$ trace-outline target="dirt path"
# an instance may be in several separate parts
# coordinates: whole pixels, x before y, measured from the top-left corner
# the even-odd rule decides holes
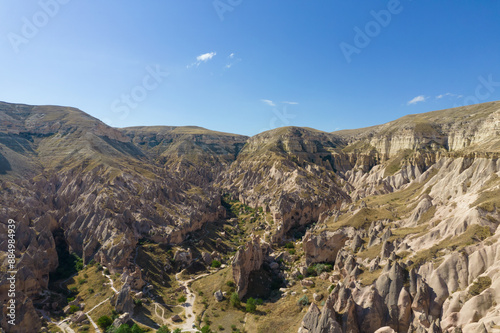
[[[112,287],[110,287],[116,295],[118,292],[114,286],[114,283],[110,275],[106,275],[104,272],[105,269],[106,271],[106,267],[104,265],[103,268],[103,274],[102,272],[103,276],[105,276],[109,281],[109,285]]]
[[[194,281],[202,277],[210,275],[208,273],[200,275],[192,279],[188,280],[180,280],[179,276],[182,273],[178,273],[174,276],[178,282],[180,286],[184,287],[186,291],[186,302],[179,306],[184,307],[184,312],[186,319],[185,323],[179,324],[174,324],[176,323],[171,324],[172,328],[180,328],[184,332],[198,332],[198,330],[194,328],[196,318],[193,310],[196,297],[194,293],[189,289],[189,284]]]
[[[163,320],[162,324],[165,324],[167,320],[166,319],[164,316],[165,315],[165,311],[164,308],[157,303],[156,302],[154,303],[155,307],[155,315]],[[161,315],[161,317],[158,313],[158,308],[160,308],[162,312]]]
[[[186,318],[185,322],[180,324],[172,323],[170,319],[165,318],[165,310],[161,304],[156,302],[152,302],[155,306],[155,315],[163,320],[163,324],[169,323],[173,329],[179,328],[184,332],[198,332],[198,330],[194,328],[196,318],[193,310],[196,297],[194,293],[189,288],[190,283],[199,279],[200,278],[210,275],[209,273],[205,273],[188,280],[180,280],[180,273],[176,273],[175,277],[180,286],[184,288],[186,292],[186,300],[183,304],[175,306],[184,308],[184,314]],[[40,309],[39,311],[47,321],[56,325],[65,333],[76,333],[66,322],[70,320],[69,317],[59,322],[53,322],[46,312]],[[91,309],[85,312],[85,314],[94,328],[96,333],[101,333],[101,331],[90,315],[90,313],[103,304],[109,301],[109,299],[105,299]],[[108,286],[109,284],[111,290],[116,294],[118,293],[117,289],[114,287],[114,283],[110,275],[106,275],[104,271],[107,267],[103,267],[102,275],[106,277],[109,281]],[[58,283],[62,290],[62,284],[75,276],[72,277]],[[136,262],[137,256],[137,249],[134,259],[134,263]],[[159,313],[158,308],[161,308],[161,316]]]
[[[69,320],[69,318],[57,323],[57,325],[63,332],[68,333],[75,333],[75,331],[65,322]]]

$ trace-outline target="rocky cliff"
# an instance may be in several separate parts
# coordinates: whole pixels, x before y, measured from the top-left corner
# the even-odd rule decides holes
[[[240,296],[244,295],[248,285],[248,275],[261,267],[264,255],[261,244],[266,244],[266,253],[286,242],[301,243],[303,258],[286,257],[292,270],[306,274],[308,265],[332,264],[335,278],[324,305],[318,302],[311,304],[299,329],[303,332],[432,332],[461,330],[475,332],[492,332],[499,319],[497,227],[500,221],[500,101],[472,106],[407,116],[386,124],[365,129],[327,133],[307,128],[287,127],[264,132],[250,138],[193,127],[141,127],[114,129],[74,108],[0,103],[0,260],[7,266],[7,219],[17,220],[16,262],[18,273],[18,305],[19,331],[39,324],[32,300],[49,286],[50,276],[62,265],[61,248],[77,255],[86,263],[93,259],[118,273],[129,266],[138,241],[144,239],[164,244],[176,244],[205,224],[226,218],[227,209],[222,206],[221,196],[226,195],[262,212],[263,243],[255,240],[240,249],[233,263],[233,273]],[[4,271],[0,283],[0,296],[5,302],[8,283]],[[276,276],[292,277],[278,262],[273,263]],[[1,316],[2,327],[6,328],[4,307]]]

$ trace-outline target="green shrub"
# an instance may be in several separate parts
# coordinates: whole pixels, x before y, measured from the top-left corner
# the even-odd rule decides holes
[[[187,299],[186,296],[183,295],[178,298],[178,303],[185,303]]]
[[[79,271],[83,269],[84,265],[83,266],[83,261],[80,259],[76,262],[75,267],[77,271]]]
[[[233,307],[238,308],[239,308],[241,304],[238,294],[235,292],[234,291],[231,295],[230,299],[230,303]]]
[[[119,326],[114,332],[115,333],[131,333],[131,329],[130,328],[127,324],[123,324]],[[109,333],[109,330],[108,331]]]
[[[171,333],[171,330],[165,325],[161,326],[156,332],[157,333]]]
[[[110,275],[110,273],[109,269],[106,268],[104,271],[105,276],[106,275]]]
[[[206,325],[202,327],[201,330],[202,333],[212,333],[213,331],[211,330],[209,325]]]
[[[140,328],[137,324],[138,323],[134,323],[134,324],[131,328],[131,333],[143,333],[144,331],[144,330]]]
[[[226,284],[228,287],[235,287],[235,282],[233,281],[227,281]]]
[[[217,260],[213,260],[211,264],[212,269],[213,268],[217,268],[221,267],[221,262]]]
[[[256,301],[255,299],[250,297],[247,301],[246,304],[246,312],[253,313],[255,312],[257,308]]]
[[[69,313],[72,314],[78,311],[79,311],[80,308],[76,305],[71,305],[69,309]]]
[[[472,285],[469,289],[469,294],[473,296],[477,296],[478,295],[485,290],[490,287],[492,282],[490,277],[488,276],[482,276],[477,279]]]
[[[307,296],[308,295],[305,295],[300,298],[299,299],[297,302],[298,305],[304,307],[302,306],[307,306],[309,304],[309,300]]]
[[[96,322],[99,327],[105,331],[106,331],[108,327],[112,325],[113,321],[109,316],[104,315],[99,318],[98,318],[97,322]]]

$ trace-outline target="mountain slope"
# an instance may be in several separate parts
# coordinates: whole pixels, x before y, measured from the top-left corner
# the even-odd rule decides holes
[[[157,290],[183,268],[182,275],[209,274],[199,280],[207,295],[222,289],[244,295],[248,289],[269,297],[263,306],[268,314],[258,320],[248,316],[250,331],[272,331],[278,327],[305,332],[374,332],[384,325],[397,332],[437,332],[441,330],[490,331],[498,317],[500,300],[498,254],[500,211],[500,101],[407,116],[386,124],[363,129],[327,133],[308,128],[286,127],[264,132],[250,138],[196,127],[150,127],[112,128],[77,109],[52,106],[32,106],[0,102],[0,260],[7,260],[7,219],[17,220],[17,247],[19,331],[41,326],[33,303],[44,299],[38,295],[57,279],[71,252],[82,258],[85,265],[93,259],[135,286],[150,283]],[[225,325],[238,316],[237,309],[219,308],[223,303],[198,300],[202,315],[218,312],[210,318]],[[302,309],[297,303],[301,298],[292,291],[309,297],[311,305],[301,324],[297,319]],[[0,298],[7,302],[8,280],[2,271]],[[225,263],[218,273],[209,270],[213,260]],[[4,308],[0,317],[1,326],[6,329]],[[314,294],[326,295],[324,306]],[[164,259],[135,260],[155,255]],[[320,274],[328,267],[334,269],[326,275]],[[147,295],[144,301],[155,301]]]

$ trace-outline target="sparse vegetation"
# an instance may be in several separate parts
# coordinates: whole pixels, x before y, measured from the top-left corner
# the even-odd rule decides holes
[[[461,251],[465,247],[484,240],[491,235],[490,229],[487,227],[480,226],[476,224],[468,227],[466,231],[457,237],[451,237],[444,240],[428,249],[418,252],[412,259],[414,263],[411,267],[418,267],[423,264],[439,257],[442,250],[445,249],[449,249],[455,251]]]
[[[469,294],[472,296],[476,296],[480,294],[485,290],[491,286],[492,282],[491,278],[488,276],[481,276],[477,278],[477,279],[469,288]]]
[[[297,302],[298,305],[302,307],[306,306],[310,303],[309,300],[308,296],[307,295],[303,295],[302,298],[301,296]]]

